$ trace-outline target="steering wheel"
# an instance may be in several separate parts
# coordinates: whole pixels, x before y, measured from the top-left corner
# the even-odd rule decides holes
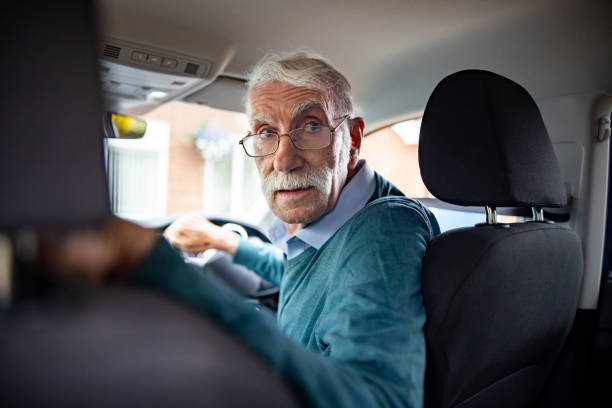
[[[275,311],[278,301],[278,288],[265,280],[249,269],[233,263],[230,255],[223,251],[210,249],[198,254],[182,253],[185,261],[202,269],[204,273],[211,273],[226,284],[255,303],[261,304]],[[269,243],[268,237],[256,226],[230,219],[217,217],[208,219],[215,224],[235,232],[243,239],[254,240]]]
[[[222,226],[226,224],[231,224],[236,225],[241,228],[246,232],[248,237],[256,237],[260,239],[264,242],[270,243],[270,241],[266,234],[258,227],[254,225],[248,223],[227,218],[219,217],[211,217],[207,219],[217,225]]]
[[[182,255],[186,262],[192,264],[203,267],[213,258],[220,252],[215,249],[208,249],[208,250],[195,254],[190,253],[182,250]],[[249,235],[246,229],[242,226],[233,222],[224,222],[217,219],[216,221],[210,220],[212,222],[220,226],[225,229],[228,229],[236,233],[240,236],[242,240],[249,238]],[[251,226],[252,231],[254,227]],[[256,231],[260,233],[259,229]]]

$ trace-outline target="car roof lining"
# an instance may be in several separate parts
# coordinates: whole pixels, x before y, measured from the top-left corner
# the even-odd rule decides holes
[[[474,0],[459,2],[382,0],[373,8],[367,0],[357,0],[350,3],[331,3],[324,0],[275,2],[271,0],[254,2],[246,0],[213,0],[203,3],[193,0],[175,2],[135,0],[106,0],[98,5],[102,16],[100,25],[102,33],[155,46],[175,49],[217,61],[220,75],[243,78],[255,62],[268,50],[286,51],[307,47],[327,57],[352,82],[357,112],[369,122],[381,125],[390,118],[422,110],[429,94],[439,79],[457,70],[469,68],[487,69],[511,78],[526,87],[537,98],[612,88],[612,47],[601,47],[612,37],[611,4],[604,0],[581,2],[572,0],[552,1],[485,2]],[[317,21],[311,28],[307,21]]]

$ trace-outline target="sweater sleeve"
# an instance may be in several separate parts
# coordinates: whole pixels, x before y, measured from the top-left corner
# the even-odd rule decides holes
[[[238,249],[232,260],[232,261],[245,267],[256,273],[264,279],[279,287],[281,281],[282,275],[285,265],[285,258],[281,251],[277,248],[270,244],[256,241],[246,240],[242,240],[239,245]]]

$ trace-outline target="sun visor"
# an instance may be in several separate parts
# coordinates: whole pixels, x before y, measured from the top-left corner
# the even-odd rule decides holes
[[[90,2],[75,0],[32,4],[16,2],[4,11],[0,19],[4,33],[2,43],[3,66],[0,87],[4,93],[1,104],[0,171],[0,231],[10,231],[26,227],[39,229],[81,225],[104,221],[110,215],[104,168],[102,119],[95,49],[95,30]]]
[[[194,93],[184,98],[186,102],[194,103],[220,109],[230,110],[237,112],[245,112],[245,107],[244,102],[245,102],[247,91],[246,81],[234,78],[219,76],[214,82]]]

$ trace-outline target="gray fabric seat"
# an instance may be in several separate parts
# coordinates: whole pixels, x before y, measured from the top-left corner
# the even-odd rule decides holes
[[[426,379],[426,407],[527,407],[536,405],[571,328],[576,311],[582,274],[582,251],[579,236],[563,226],[540,220],[516,224],[480,224],[473,227],[452,230],[440,235],[430,243],[423,264],[423,294],[428,317],[426,336],[428,349]],[[421,128],[419,151],[421,171],[426,186],[438,199],[460,205],[500,207],[559,207],[565,203],[566,196],[558,165],[539,110],[530,95],[519,84],[487,71],[467,70],[446,77],[435,89],[426,107]]]
[[[292,407],[298,405],[292,393],[259,358],[211,321],[159,294],[128,287],[107,287],[98,289],[78,288],[56,288],[43,297],[22,302],[9,312],[0,313],[0,374],[3,380],[0,384],[3,406],[13,407],[236,407],[248,405],[272,407]]]

